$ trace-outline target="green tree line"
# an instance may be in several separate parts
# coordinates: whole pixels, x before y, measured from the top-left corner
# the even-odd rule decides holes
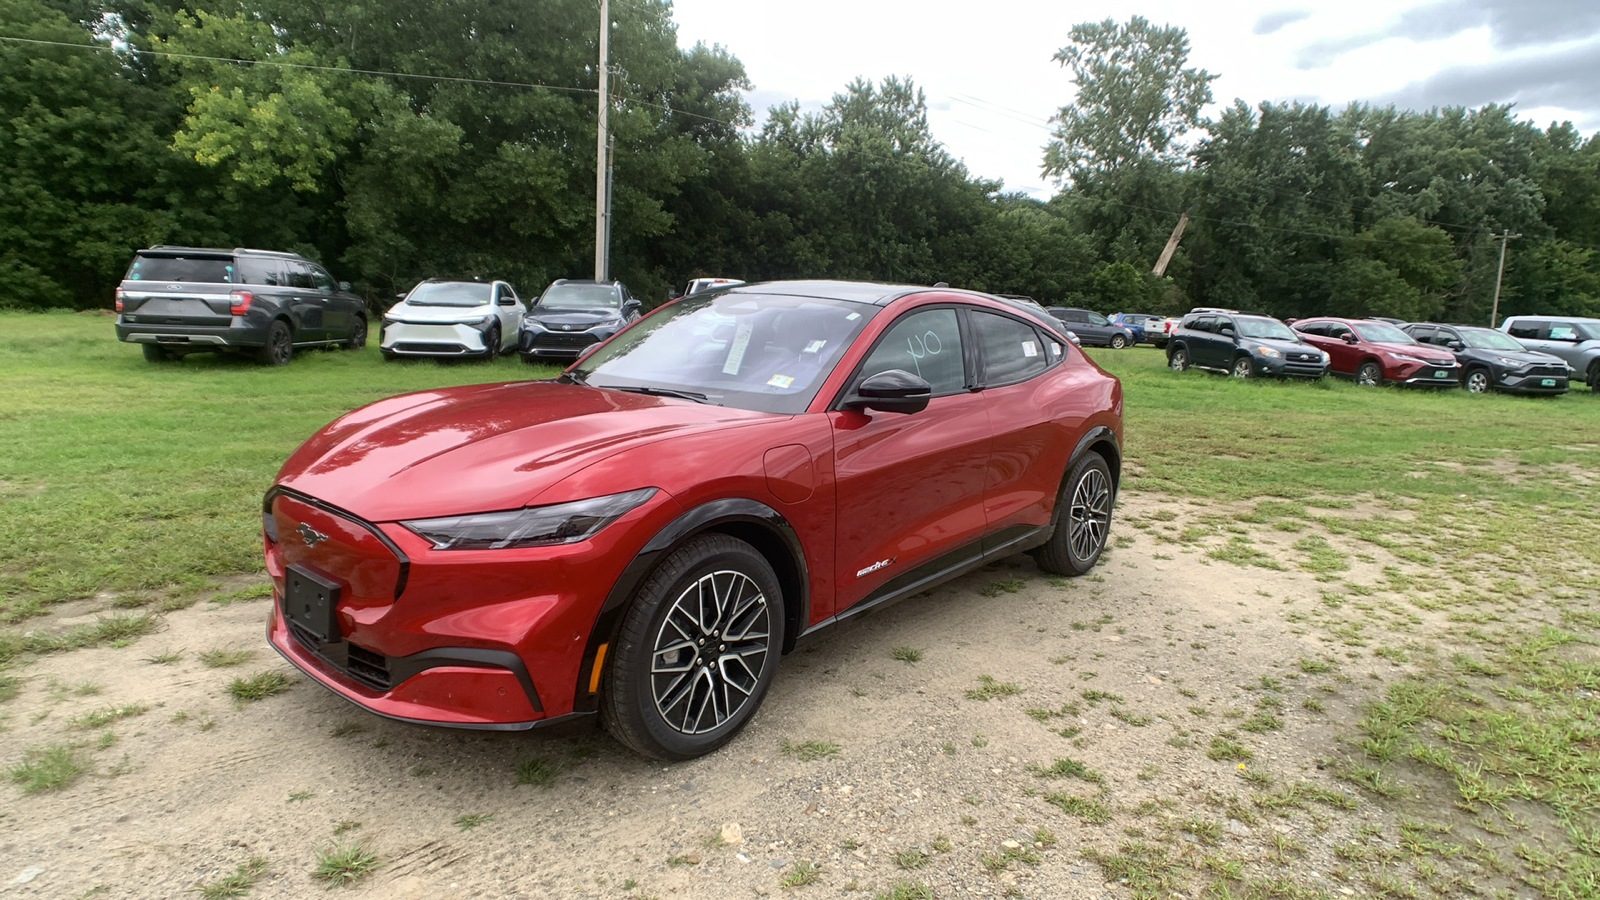
[[[1077,87],[1040,162],[1062,189],[1043,203],[971,173],[930,135],[924,93],[906,78],[851,82],[815,114],[788,103],[769,110],[759,128],[741,93],[750,86],[740,60],[723,47],[678,48],[670,5],[656,0],[612,0],[613,275],[653,302],[692,276],[856,278],[953,285],[1098,308],[1175,312],[1196,304],[1240,306],[1286,316],[1328,312],[1487,320],[1502,231],[1514,232],[1501,311],[1600,314],[1600,141],[1563,124],[1541,130],[1502,106],[1428,111],[1238,102],[1205,121],[1214,75],[1187,67],[1186,33],[1139,19],[1079,24],[1057,57]],[[322,260],[378,302],[426,276],[506,278],[531,295],[551,279],[592,274],[598,19],[592,0],[423,0],[407,4],[322,0],[219,0],[202,6],[163,0],[0,0],[0,307],[104,308],[134,249],[159,243],[294,250]],[[1150,271],[1180,214],[1190,217],[1180,248],[1161,278]]]

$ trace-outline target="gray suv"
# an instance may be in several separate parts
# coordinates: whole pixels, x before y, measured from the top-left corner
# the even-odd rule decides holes
[[[290,361],[296,348],[337,345],[355,350],[365,345],[368,328],[366,304],[344,281],[336,283],[322,266],[295,254],[246,249],[216,249],[161,246],[138,251],[116,293],[116,333],[120,341],[140,344],[147,361],[158,362],[196,352],[245,352],[265,364],[282,365]]]
[[[1500,329],[1519,341],[1527,349],[1561,357],[1588,384],[1592,392],[1600,392],[1600,319],[1558,316],[1530,316],[1510,316],[1502,322]]]

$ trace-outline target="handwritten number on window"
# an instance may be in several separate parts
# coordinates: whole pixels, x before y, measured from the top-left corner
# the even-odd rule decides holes
[[[938,356],[942,351],[942,340],[935,332],[929,330],[920,335],[912,335],[907,338],[908,352],[912,360],[913,368],[918,377],[923,377],[920,368],[920,360],[927,356]]]

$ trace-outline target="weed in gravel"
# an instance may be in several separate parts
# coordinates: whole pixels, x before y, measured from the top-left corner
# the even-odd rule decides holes
[[[177,650],[166,650],[144,658],[145,662],[157,665],[169,665],[178,662],[184,654],[185,650],[181,648]]]
[[[204,665],[213,668],[219,668],[237,666],[253,658],[255,654],[253,650],[247,649],[213,649],[200,652],[197,656]]]
[[[463,814],[458,816],[454,819],[454,823],[458,829],[464,831],[473,829],[490,821],[493,817],[493,813],[480,813],[478,814]]]
[[[910,881],[896,880],[887,891],[880,892],[875,895],[874,900],[934,900],[934,894],[930,886]]]
[[[130,703],[114,707],[105,707],[76,716],[69,721],[70,726],[82,729],[99,728],[123,718],[141,715],[150,709],[145,703]]]
[[[996,697],[1011,696],[1020,693],[1022,688],[1013,682],[1000,682],[988,674],[979,674],[979,687],[965,691],[965,696],[969,699],[987,701]]]
[[[997,581],[983,587],[981,591],[983,596],[992,598],[997,597],[1002,593],[1016,593],[1022,590],[1026,585],[1026,579],[1017,578]]]
[[[896,865],[903,869],[912,870],[920,868],[927,864],[930,856],[919,848],[910,848],[895,853],[893,858]]]
[[[376,855],[358,843],[345,844],[340,843],[327,850],[317,850],[317,865],[311,874],[313,878],[325,882],[330,886],[353,884],[383,865]]]
[[[1308,674],[1322,674],[1333,671],[1336,667],[1334,663],[1324,660],[1301,657],[1298,662],[1298,666],[1301,672]]]
[[[227,692],[235,698],[236,705],[241,707],[247,703],[254,702],[287,690],[291,683],[288,677],[283,672],[272,670],[264,670],[249,677],[236,677],[226,688]]]
[[[795,862],[781,878],[779,882],[780,886],[787,888],[798,888],[810,885],[820,881],[821,876],[819,867],[813,862],[803,860]]]
[[[72,692],[78,696],[93,696],[98,695],[104,691],[104,685],[90,681],[84,681],[74,686]]]
[[[1271,731],[1283,729],[1282,720],[1264,709],[1258,711],[1239,724],[1240,729],[1254,733],[1261,734]]]
[[[332,834],[337,837],[350,831],[358,829],[362,827],[362,823],[355,820],[340,820],[332,830]]]
[[[817,740],[809,740],[799,743],[793,743],[786,739],[781,742],[780,747],[781,752],[806,762],[836,757],[841,752],[841,747],[835,743]]]
[[[229,592],[219,593],[210,598],[211,603],[221,606],[228,606],[235,602],[265,599],[272,596],[272,585],[268,582]]]
[[[1234,739],[1231,732],[1224,732],[1213,736],[1207,751],[1207,756],[1214,760],[1223,761],[1231,760],[1238,761],[1247,761],[1253,758],[1253,753],[1245,746]]]
[[[1184,817],[1173,821],[1172,827],[1179,831],[1192,835],[1199,843],[1209,846],[1215,846],[1221,842],[1222,832],[1221,825],[1216,821],[1194,817]]]
[[[291,803],[302,802],[315,796],[314,792],[301,790],[303,791],[293,791],[288,796],[287,803]]]
[[[1078,761],[1074,760],[1069,757],[1057,758],[1049,767],[1042,767],[1035,764],[1029,764],[1028,771],[1041,778],[1058,778],[1071,777],[1094,783],[1102,783],[1105,778],[1102,774]]]
[[[513,767],[516,785],[550,786],[562,769],[561,761],[533,755],[517,761]]]
[[[67,743],[60,743],[41,747],[29,748],[25,752],[23,761],[9,769],[12,781],[20,785],[25,794],[58,790],[67,787],[87,769],[87,764],[80,758],[77,746]]]
[[[1270,773],[1261,769],[1244,768],[1237,770],[1237,776],[1242,780],[1255,787],[1264,789],[1272,785],[1273,779]]]
[[[1271,811],[1280,811],[1286,808],[1303,809],[1307,802],[1315,801],[1346,811],[1355,809],[1358,803],[1351,797],[1341,792],[1303,781],[1290,783],[1276,793],[1260,793],[1253,795],[1252,800],[1258,807]]]
[[[1301,708],[1307,711],[1318,713],[1324,712],[1325,708],[1321,701],[1313,697],[1307,697],[1301,700]]]
[[[1136,900],[1152,900],[1169,897],[1186,891],[1187,886],[1183,876],[1184,869],[1177,860],[1169,858],[1167,848],[1141,841],[1132,841],[1121,845],[1117,853],[1108,853],[1095,848],[1084,848],[1083,855],[1099,866],[1107,882],[1123,882]]]
[[[118,738],[114,731],[108,729],[100,734],[96,742],[96,750],[102,750],[107,749],[116,743]]]
[[[988,746],[988,739],[984,733],[978,733],[973,736],[970,742],[973,747],[978,748],[982,748]]]
[[[895,647],[891,652],[891,655],[894,659],[908,663],[916,663],[922,659],[923,652],[921,649],[907,646]]]
[[[1101,701],[1108,701],[1112,703],[1122,703],[1126,701],[1122,696],[1117,694],[1098,690],[1089,689],[1081,692],[1083,699],[1092,705],[1094,705]]]
[[[1112,816],[1112,811],[1108,804],[1096,799],[1087,798],[1063,792],[1047,792],[1042,799],[1059,808],[1064,812],[1077,817],[1088,823],[1097,825],[1109,822]]]
[[[1121,706],[1113,705],[1108,713],[1113,717],[1132,727],[1142,727],[1150,725],[1154,720],[1151,715],[1133,713]]]
[[[116,646],[124,646],[155,628],[160,620],[152,613],[116,614],[98,619],[93,623],[78,625],[61,632],[29,631],[0,631],[0,666],[4,666],[23,653],[43,654],[68,651],[105,644]]]
[[[947,836],[941,834],[936,836],[931,843],[931,846],[934,851],[943,854],[947,854],[953,851],[953,844]]]
[[[237,867],[233,873],[217,881],[198,885],[191,891],[200,894],[206,900],[223,900],[245,896],[260,877],[269,870],[269,862],[266,857],[257,855]]]

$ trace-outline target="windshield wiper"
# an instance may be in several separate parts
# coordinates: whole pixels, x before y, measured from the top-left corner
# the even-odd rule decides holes
[[[585,377],[576,371],[564,372],[557,380],[563,380],[569,383],[585,386],[588,386]]]
[[[679,398],[701,403],[711,403],[707,395],[701,393],[648,386],[627,386],[605,385],[600,387],[627,392],[658,396]]]

